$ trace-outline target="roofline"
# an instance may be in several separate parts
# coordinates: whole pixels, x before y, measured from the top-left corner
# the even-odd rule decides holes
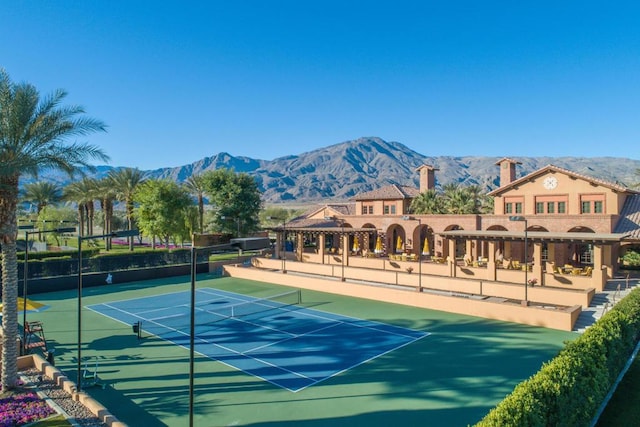
[[[537,242],[545,242],[564,243],[571,242],[608,243],[610,244],[617,243],[629,236],[628,234],[616,233],[595,233],[573,232],[555,233],[557,232],[523,231],[483,230],[452,230],[435,233],[446,238],[460,238],[495,241],[508,240],[518,241],[526,239]]]
[[[640,194],[640,192],[633,190],[629,188],[599,179],[586,175],[576,173],[570,170],[566,169],[550,164],[543,167],[507,184],[496,189],[488,193],[489,196],[495,196],[514,187],[522,184],[550,171],[556,173],[563,173],[576,179],[580,179],[606,187],[614,191],[635,194]]]

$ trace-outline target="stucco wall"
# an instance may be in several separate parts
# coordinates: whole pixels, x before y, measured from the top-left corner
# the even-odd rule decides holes
[[[294,274],[285,274],[275,271],[270,271],[255,267],[225,266],[225,270],[230,276],[271,283],[361,298],[394,303],[486,318],[538,326],[568,331],[572,330],[574,324],[581,310],[580,306],[576,305],[562,310],[553,310],[515,304],[508,304],[497,300],[493,302],[491,298],[483,299],[477,299],[417,292],[349,282],[345,283],[334,278],[304,277]]]

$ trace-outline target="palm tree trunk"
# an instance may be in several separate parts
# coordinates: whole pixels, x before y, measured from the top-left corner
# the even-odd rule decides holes
[[[79,202],[77,207],[78,219],[78,234],[81,238],[83,236],[84,228],[84,224],[83,205]]]
[[[0,238],[2,258],[1,262],[2,270],[2,300],[3,304],[2,313],[2,368],[1,383],[3,391],[15,388],[17,380],[18,334],[18,322],[17,307],[18,285],[17,257],[16,252],[17,224],[18,176],[0,179]]]
[[[16,384],[17,377],[18,337],[18,319],[17,310],[18,280],[16,248],[15,238],[12,242],[4,242],[2,246],[2,301],[3,299],[2,318],[2,389],[7,390],[13,388]]]
[[[87,201],[87,221],[88,235],[91,236],[93,235],[94,225],[95,206],[93,201],[89,201],[88,203]]]
[[[128,229],[131,230],[133,229],[133,212],[134,208],[133,201],[131,200],[126,202],[126,206],[128,225]],[[128,237],[129,246],[129,250],[132,251],[134,250],[134,240],[133,236],[129,236],[131,237]]]
[[[198,196],[198,202],[199,222],[199,228],[198,232],[202,234],[203,233],[204,215],[204,201],[203,197],[200,193]]]

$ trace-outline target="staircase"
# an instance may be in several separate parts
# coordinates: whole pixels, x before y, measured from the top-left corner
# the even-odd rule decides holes
[[[637,286],[640,286],[640,280],[637,278],[616,278],[608,281],[603,291],[596,294],[592,300],[588,308],[583,309],[573,328],[574,332],[582,333],[590,326],[603,316],[606,312],[629,293]]]

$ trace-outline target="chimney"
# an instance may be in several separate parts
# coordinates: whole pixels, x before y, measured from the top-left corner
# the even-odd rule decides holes
[[[429,165],[422,165],[415,170],[420,173],[419,184],[420,184],[419,189],[420,193],[426,192],[427,190],[434,189],[436,181],[435,178],[435,171],[440,170]]]
[[[499,186],[503,187],[507,185],[516,180],[516,165],[520,165],[523,163],[508,158],[504,158],[499,161],[495,164],[500,166],[500,179]]]

